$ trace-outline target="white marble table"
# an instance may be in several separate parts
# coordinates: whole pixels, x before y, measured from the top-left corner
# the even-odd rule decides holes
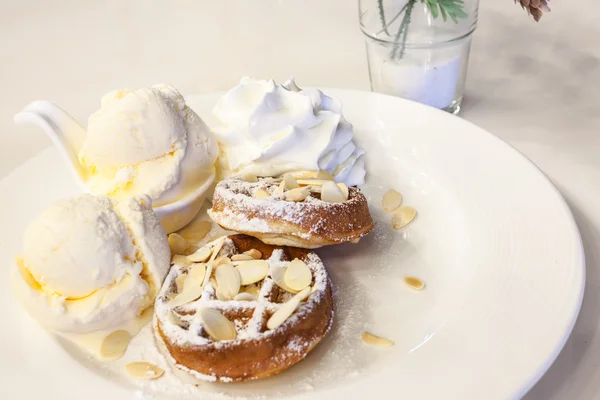
[[[54,100],[83,121],[98,105],[99,97],[109,89],[125,86],[141,86],[166,81],[187,93],[226,90],[245,74],[282,80],[294,73],[300,85],[369,89],[364,43],[358,28],[355,0],[170,1],[121,0],[86,2],[74,0],[59,2],[32,0],[20,2],[0,1],[0,178],[51,143],[37,129],[12,126],[12,115],[32,99],[44,98]],[[482,0],[480,21],[472,51],[463,117],[506,139],[539,165],[550,177],[569,202],[583,236],[587,265],[586,293],[581,313],[572,335],[554,365],[525,398],[529,400],[600,399],[600,89],[600,5],[594,0],[552,2],[553,11],[535,26],[511,0]]]

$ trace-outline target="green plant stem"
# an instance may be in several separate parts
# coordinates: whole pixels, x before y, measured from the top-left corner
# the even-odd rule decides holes
[[[388,29],[402,14],[406,9],[409,3],[407,2],[402,8],[387,24],[388,25],[383,25],[383,29],[379,31],[376,33],[377,35],[383,32],[384,32],[390,36],[392,36],[391,35],[388,30]],[[383,9],[381,3],[379,10],[380,14],[383,15],[382,20],[386,19],[385,18]]]
[[[379,14],[383,29],[382,31],[386,31],[384,32],[389,35],[389,33],[387,29],[388,25],[386,22],[384,9],[383,4],[383,0],[378,0],[378,2]]]
[[[405,13],[397,33],[395,37],[395,44],[390,55],[393,60],[394,58],[401,59],[404,55],[409,24],[410,24],[412,10],[417,0],[408,0]]]

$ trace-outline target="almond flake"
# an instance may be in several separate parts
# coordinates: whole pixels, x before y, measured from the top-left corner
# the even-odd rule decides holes
[[[230,264],[224,264],[219,267],[215,272],[215,276],[217,283],[218,289],[217,293],[220,300],[231,300],[239,293],[240,289],[240,281],[241,283],[240,275],[236,269]]]
[[[344,203],[347,199],[342,189],[333,182],[327,182],[322,186],[321,193],[321,200],[325,202],[332,203]]]
[[[301,187],[290,190],[285,193],[285,200],[288,201],[299,202],[303,201],[309,196],[311,191],[311,187],[309,186],[304,186],[306,187]]]
[[[201,287],[203,288],[207,285],[211,278],[214,267],[212,263],[210,262],[206,264],[206,271],[203,282],[202,281]]]
[[[258,299],[260,294],[260,288],[257,286],[253,284],[251,285],[245,286],[243,289],[244,292],[250,294],[254,299]]]
[[[210,248],[206,246],[201,248],[192,254],[191,253],[188,257],[187,255],[187,260],[194,262],[204,262],[211,256],[212,252]]]
[[[424,282],[422,281],[418,278],[410,276],[407,276],[403,278],[405,284],[412,288],[416,290],[420,290],[424,288],[425,286]]]
[[[218,311],[210,308],[200,307],[196,315],[197,315],[201,322],[204,329],[214,341],[229,340],[234,340],[236,337],[236,332],[232,323]]]
[[[248,255],[254,258],[255,259],[260,259],[262,258],[262,254],[259,250],[255,249],[251,249],[243,253],[244,255]]]
[[[298,170],[300,171],[295,171],[290,173],[294,178],[299,179],[316,179],[317,175],[318,175],[318,171],[310,170]]]
[[[251,293],[247,292],[241,292],[235,296],[233,300],[238,301],[254,301],[255,299],[255,298]]]
[[[198,243],[203,240],[206,236],[212,229],[212,221],[200,220],[202,221],[192,221],[190,224],[178,231],[178,234],[190,243]]]
[[[212,255],[210,259],[210,261],[214,261],[218,255],[223,245],[226,238],[225,236],[218,241],[213,248]]]
[[[166,316],[167,316],[167,320],[174,325],[181,327],[183,325],[183,321],[181,320],[180,316],[171,310],[168,310]]]
[[[392,226],[395,230],[399,230],[403,228],[407,225],[414,219],[416,215],[416,211],[414,208],[407,206],[403,206],[398,208],[392,218]]]
[[[267,261],[263,260],[253,260],[251,261],[246,261],[242,262],[234,268],[238,269],[237,270],[241,279],[241,285],[249,285],[260,281],[264,279],[267,275],[269,271],[269,265]]]
[[[256,175],[248,173],[243,175],[242,178],[245,182],[255,183],[258,182],[258,179]]]
[[[271,197],[270,193],[262,189],[259,189],[255,194],[255,196],[254,197],[258,199],[262,199]]]
[[[346,200],[348,199],[349,195],[349,190],[346,184],[342,183],[337,183],[337,186],[341,189],[344,194]]]
[[[285,267],[271,267],[270,271],[271,277],[277,286],[278,286],[282,289],[290,293],[297,293],[298,291],[291,288],[286,285],[285,280],[285,275],[287,268]]]
[[[190,266],[195,262],[189,260],[186,256],[178,254],[177,254],[172,257],[171,264],[175,266],[180,269],[185,268],[186,268]]]
[[[131,337],[130,333],[124,330],[117,330],[105,337],[101,345],[100,350],[100,356],[104,359],[111,360],[115,360],[121,358],[125,353],[132,337]]]
[[[382,205],[385,211],[389,212],[393,212],[397,210],[401,206],[402,202],[402,195],[398,192],[392,189],[385,193],[382,199]]]
[[[187,304],[196,300],[201,296],[203,289],[202,283],[206,277],[206,266],[203,264],[195,264],[188,270],[183,283],[183,289],[169,304],[172,308]]]
[[[236,254],[231,257],[232,262],[233,261],[243,261],[254,260],[254,259],[251,255],[243,254]]]
[[[285,303],[278,308],[276,312],[272,314],[272,315],[267,322],[267,328],[271,330],[275,329],[285,322],[294,312],[301,301],[308,297],[310,295],[311,287],[306,287],[305,289],[298,293],[293,297]]]
[[[273,191],[273,195],[280,195],[284,193],[285,189],[285,183],[283,180],[279,185],[277,189],[275,189],[274,193]]]
[[[190,245],[183,237],[176,233],[172,233],[168,236],[168,240],[171,252],[171,255],[185,255],[190,246]]]
[[[331,173],[325,170],[321,170],[317,173],[316,178],[317,179],[319,180],[334,181],[334,178]]]
[[[164,374],[164,370],[150,363],[146,362],[133,362],[126,365],[125,368],[126,371],[131,377],[144,380],[151,380],[156,379],[160,377]]]
[[[311,284],[312,280],[312,274],[309,268],[303,261],[298,259],[295,259],[289,263],[287,267],[284,275],[284,279],[285,285],[293,290],[298,291],[302,290]]]
[[[330,182],[327,180],[308,179],[306,180],[299,180],[297,181],[300,186],[321,186],[327,182]],[[315,188],[312,189],[315,190]]]
[[[394,342],[390,340],[374,335],[368,332],[364,332],[362,335],[362,341],[366,344],[379,347],[390,347],[394,345]]]
[[[216,267],[225,264],[231,264],[231,260],[232,261],[228,256],[221,256],[214,261],[213,264]]]
[[[178,276],[177,277],[175,280],[177,293],[181,293],[183,290],[185,282],[186,277],[187,279],[187,274],[182,274]]]
[[[298,183],[294,177],[291,174],[287,173],[283,175],[283,182],[285,183],[285,187],[288,191],[289,190],[295,189],[299,187]]]

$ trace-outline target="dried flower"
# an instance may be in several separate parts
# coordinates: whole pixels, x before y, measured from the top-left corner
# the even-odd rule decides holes
[[[548,5],[549,0],[515,0],[515,3],[520,3],[522,7],[528,12],[528,14],[532,15],[536,22],[540,20],[544,12],[550,12],[550,9]]]

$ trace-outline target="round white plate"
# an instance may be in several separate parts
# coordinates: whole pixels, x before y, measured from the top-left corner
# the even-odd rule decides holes
[[[324,92],[343,101],[345,116],[355,127],[357,140],[367,153],[368,181],[364,187],[377,225],[375,232],[356,245],[346,245],[320,250],[336,287],[336,320],[332,332],[303,362],[276,377],[246,384],[226,385],[203,384],[199,391],[225,394],[197,395],[170,375],[140,387],[123,379],[120,364],[97,364],[70,347],[63,346],[26,316],[13,299],[7,274],[11,257],[20,250],[20,238],[27,224],[53,200],[77,193],[78,188],[54,149],[45,150],[0,182],[0,263],[4,266],[0,283],[0,300],[5,307],[0,335],[0,398],[122,400],[137,398],[227,398],[231,396],[263,396],[320,399],[404,398],[409,399],[503,399],[520,397],[538,380],[557,356],[573,327],[582,299],[585,275],[583,253],[578,231],[567,205],[549,181],[530,161],[501,140],[461,119],[415,103],[377,94],[331,89]],[[418,217],[404,232],[390,229],[391,216],[381,209],[381,196],[391,187],[402,192],[406,203],[418,209]],[[187,97],[190,104],[210,124],[210,112],[218,94]],[[147,335],[129,348],[126,360],[154,357]],[[378,348],[363,345],[360,337],[364,330],[396,341],[394,347]],[[403,284],[403,276],[417,276],[427,283],[423,291],[414,291]]]

